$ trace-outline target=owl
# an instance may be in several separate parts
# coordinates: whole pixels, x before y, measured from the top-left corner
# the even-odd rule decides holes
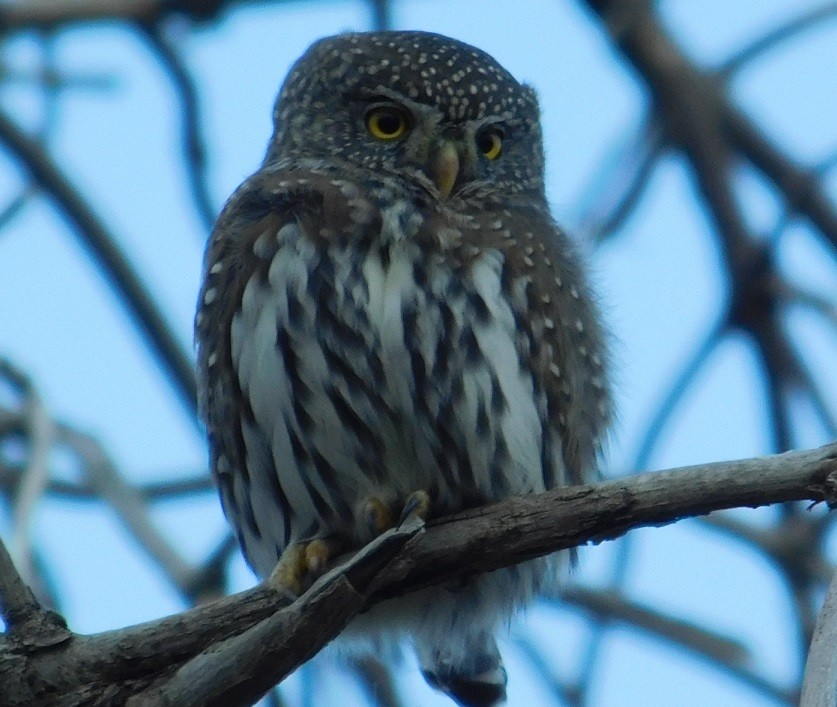
[[[552,219],[544,191],[544,162],[537,96],[485,52],[442,35],[414,31],[343,34],[318,41],[295,63],[274,105],[274,129],[262,166],[228,199],[207,246],[196,324],[200,401],[221,502],[248,563],[262,577],[273,575],[299,591],[335,552],[357,548],[407,515],[437,516],[519,495],[591,480],[595,476],[597,449],[610,415],[603,327],[577,250]],[[354,621],[345,633],[385,643],[411,642],[427,681],[463,705],[492,705],[505,700],[506,675],[495,638],[496,630],[558,575],[561,555],[431,588],[378,605]]]

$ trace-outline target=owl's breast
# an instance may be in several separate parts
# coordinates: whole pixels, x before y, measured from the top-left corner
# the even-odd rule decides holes
[[[511,495],[544,490],[544,469],[557,463],[546,435],[546,402],[528,367],[521,362],[517,316],[503,280],[504,255],[489,247],[464,263],[441,250],[430,250],[403,228],[405,223],[422,224],[403,211],[401,216],[384,217],[381,238],[311,239],[300,222],[282,227],[281,245],[272,253],[269,267],[253,273],[243,290],[240,307],[231,320],[230,351],[242,393],[252,414],[241,419],[255,523],[261,528],[277,528],[270,554],[291,540],[337,532],[363,541],[367,530],[359,508],[370,495],[395,505],[417,489],[429,490],[441,513]],[[280,534],[272,500],[280,492],[291,515],[289,538]]]

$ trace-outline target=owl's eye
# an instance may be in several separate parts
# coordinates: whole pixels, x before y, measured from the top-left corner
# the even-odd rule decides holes
[[[476,144],[479,151],[489,160],[495,160],[501,156],[502,152],[502,141],[503,137],[502,132],[498,129],[493,127],[489,127],[480,132],[476,137]]]
[[[366,125],[371,135],[377,139],[384,141],[392,141],[402,136],[408,131],[409,123],[406,114],[402,111],[396,108],[390,107],[378,107],[370,110],[366,116]]]

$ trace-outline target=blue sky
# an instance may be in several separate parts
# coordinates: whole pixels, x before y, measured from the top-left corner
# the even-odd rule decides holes
[[[0,352],[32,376],[55,416],[99,437],[125,475],[132,480],[188,477],[204,467],[203,441],[78,242],[49,203],[38,198],[0,234]],[[143,42],[115,24],[63,32],[55,44],[55,56],[69,75],[101,77],[111,86],[105,91],[67,91],[61,100],[53,154],[114,231],[161,304],[186,347],[191,347],[191,326],[205,232],[188,197],[173,92]],[[596,189],[603,163],[630,144],[648,107],[644,90],[609,46],[599,27],[575,2],[506,2],[419,0],[395,4],[394,27],[437,31],[479,46],[540,92],[548,165],[548,194],[559,222],[577,228],[586,196]],[[621,236],[601,248],[592,260],[597,284],[614,337],[619,424],[609,445],[608,472],[623,473],[659,394],[718,314],[724,293],[718,254],[681,159],[671,155],[663,160]],[[368,12],[361,2],[299,3],[234,11],[223,23],[200,29],[171,28],[198,83],[209,151],[211,192],[216,206],[259,164],[270,130],[270,106],[290,64],[315,38],[343,30],[368,28]],[[789,632],[789,599],[766,561],[694,522],[633,533],[627,591],[637,599],[746,640],[764,674],[792,677],[798,656]],[[182,608],[163,575],[154,569],[107,509],[46,499],[37,512],[34,536],[57,576],[65,613],[78,631],[92,632],[150,619]],[[837,60],[834,21],[753,61],[734,81],[735,99],[797,160],[812,165],[834,153],[837,98],[826,77]],[[768,451],[764,400],[754,361],[744,342],[731,339],[716,352],[668,427],[651,462],[655,468],[756,455]],[[599,705],[771,704],[696,661],[622,629],[609,632],[592,703]],[[666,24],[696,61],[715,66],[754,37],[817,3],[774,0],[672,0],[660,3]],[[153,518],[190,561],[198,563],[226,533],[214,496],[208,494],[192,502],[157,507]],[[782,235],[782,268],[812,289],[837,299],[837,267],[803,222]],[[563,671],[577,666],[582,624],[577,615],[538,606],[525,624]],[[837,390],[834,335],[809,316],[797,315],[793,325],[825,390]],[[782,215],[774,194],[759,176],[744,170],[736,184],[750,223],[761,233],[770,233]],[[30,126],[42,115],[37,91],[19,83],[0,91],[2,104]],[[507,644],[511,705],[537,702],[538,692],[519,653]],[[608,575],[617,549],[612,543],[585,551],[579,578],[592,584]],[[5,62],[23,72],[38,65],[37,45],[25,34],[8,45]],[[5,155],[0,160],[0,193],[15,194],[22,184],[20,172]],[[812,445],[826,441],[802,405],[797,416],[800,441]],[[421,704],[446,704],[425,692],[415,667],[408,663],[405,679]],[[239,559],[233,572],[238,589],[254,581]],[[324,677],[320,690],[345,689],[344,683]],[[742,517],[768,520],[775,510],[743,513]],[[72,465],[55,459],[58,472],[73,475]],[[827,187],[837,194],[833,170]]]

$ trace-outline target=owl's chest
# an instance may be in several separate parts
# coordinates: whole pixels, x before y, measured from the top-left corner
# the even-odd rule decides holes
[[[384,244],[336,243],[318,244],[300,239],[281,248],[273,257],[266,278],[254,276],[245,287],[240,308],[231,327],[231,351],[241,385],[263,437],[277,441],[267,453],[274,458],[279,476],[304,477],[321,462],[340,483],[347,482],[344,494],[357,497],[386,487],[398,495],[423,487],[446,488],[452,508],[465,499],[479,500],[496,496],[489,480],[512,473],[499,487],[501,491],[524,492],[540,486],[542,407],[530,373],[520,364],[515,313],[502,285],[503,257],[498,251],[486,251],[464,268],[423,252],[418,246],[404,239]]]
[[[440,259],[428,264],[417,245],[403,241],[369,246],[365,244],[333,245],[319,250],[311,261],[306,280],[288,284],[290,303],[287,320],[283,323],[298,341],[308,339],[313,349],[323,351],[338,385],[350,395],[362,395],[361,387],[385,406],[388,414],[413,417],[417,403],[427,405],[437,389],[450,387],[449,377],[465,375],[460,355],[462,326],[468,326],[462,304],[465,276]],[[294,298],[301,303],[308,296],[308,304],[296,308]]]
[[[501,286],[502,257],[497,251],[487,252],[465,267],[438,254],[429,256],[414,243],[402,240],[381,245],[334,245],[320,249],[311,259],[306,279],[287,283],[288,317],[283,323],[294,337],[309,339],[314,347],[324,351],[336,370],[345,364],[395,410],[413,417],[417,404],[435,409],[441,398],[482,373],[516,379],[520,366],[516,343],[515,313]]]

